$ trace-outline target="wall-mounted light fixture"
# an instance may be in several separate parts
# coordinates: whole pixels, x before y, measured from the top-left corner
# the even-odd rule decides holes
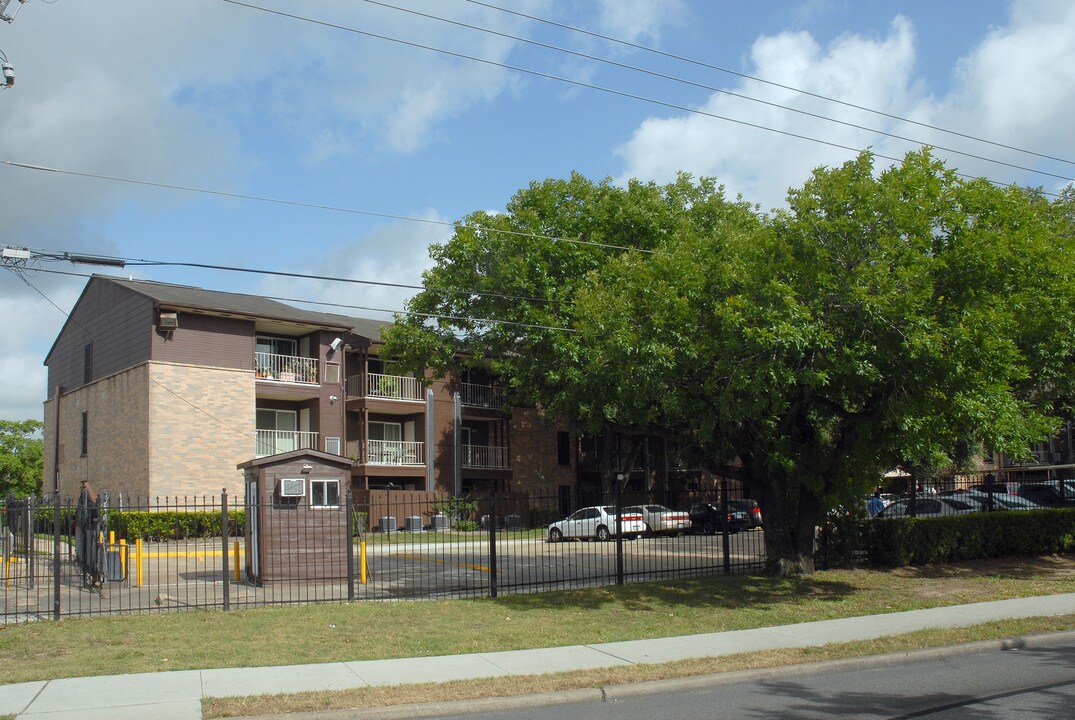
[[[307,463],[304,463],[301,469],[301,473],[305,474],[309,474],[312,470],[313,466]]]

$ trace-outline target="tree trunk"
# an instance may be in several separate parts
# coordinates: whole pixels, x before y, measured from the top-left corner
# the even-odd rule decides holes
[[[766,573],[776,576],[797,576],[813,574],[815,570],[814,555],[815,530],[821,506],[820,500],[804,486],[792,483],[789,479],[768,474],[754,485],[761,488],[761,501],[765,523]]]

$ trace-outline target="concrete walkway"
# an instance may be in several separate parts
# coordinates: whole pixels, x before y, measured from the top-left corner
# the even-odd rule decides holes
[[[930,628],[967,626],[996,620],[1075,613],[1075,593],[981,603],[736,631],[566,647],[448,656],[271,667],[198,670],[65,679],[0,686],[0,714],[16,714],[19,719],[76,718],[80,720],[200,720],[202,698],[337,690],[363,687],[537,674],[711,657],[771,649],[808,647],[894,635]]]

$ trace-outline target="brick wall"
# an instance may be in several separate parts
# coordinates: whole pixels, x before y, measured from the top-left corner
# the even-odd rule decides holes
[[[149,423],[149,492],[156,497],[218,495],[224,487],[234,497],[243,497],[243,475],[235,466],[255,456],[255,384],[252,371],[159,363],[152,363],[149,368],[153,381],[149,387],[150,418]]]
[[[58,452],[60,460],[59,484],[61,493],[68,497],[77,497],[80,481],[87,480],[96,492],[107,491],[112,498],[118,500],[119,495],[144,497],[148,492],[148,422],[147,365],[141,365],[107,377],[61,396]],[[53,471],[55,424],[55,398],[46,402],[46,459],[44,489],[47,493],[53,489]],[[82,413],[87,417],[87,452],[82,456]]]
[[[558,465],[557,450],[557,425],[547,425],[540,412],[534,409],[513,408],[510,428],[512,477],[512,490],[529,492],[533,495],[555,494],[561,484],[575,487],[576,477],[574,443],[572,438],[571,465]]]

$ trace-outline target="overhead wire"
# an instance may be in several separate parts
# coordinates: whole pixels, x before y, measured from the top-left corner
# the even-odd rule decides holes
[[[610,59],[456,20],[387,3],[380,0],[363,0],[365,3],[492,35],[596,62],[697,88],[851,128],[910,143],[920,146],[927,145],[937,150],[1018,170],[1069,181],[1075,181],[1075,177],[1069,177],[1010,162],[917,139],[783,104],[754,97],[733,91]]]
[[[684,112],[712,118],[772,133],[848,151],[857,154],[866,149],[844,144],[723,115],[676,103],[552,74],[424,44],[326,21],[273,9],[237,0],[220,0],[226,3],[277,16],[441,54],[596,91]],[[897,163],[901,162],[900,158],[873,151],[873,156]],[[955,172],[956,176],[968,179],[976,179],[981,176]],[[1075,181],[1075,178],[1041,172],[1045,175],[1052,175],[1058,179]],[[1010,185],[1008,183],[985,178],[989,182],[1001,186]],[[1041,191],[1048,196],[1057,197],[1056,193]]]
[[[650,253],[655,252],[651,250],[565,237],[498,228],[466,222],[438,220],[301,201],[239,193],[199,187],[182,185],[70,170],[14,161],[4,160],[5,165],[31,170],[85,178],[195,193],[297,207],[367,216],[448,227],[453,228],[457,227],[498,234],[590,246],[606,249]]]
[[[920,121],[796,87],[674,53],[571,25],[514,10],[479,0],[463,0],[468,3],[584,35],[670,59],[679,61],[792,92],[857,110],[950,135],[1049,160],[1075,165],[1075,161],[1019,147]]]

